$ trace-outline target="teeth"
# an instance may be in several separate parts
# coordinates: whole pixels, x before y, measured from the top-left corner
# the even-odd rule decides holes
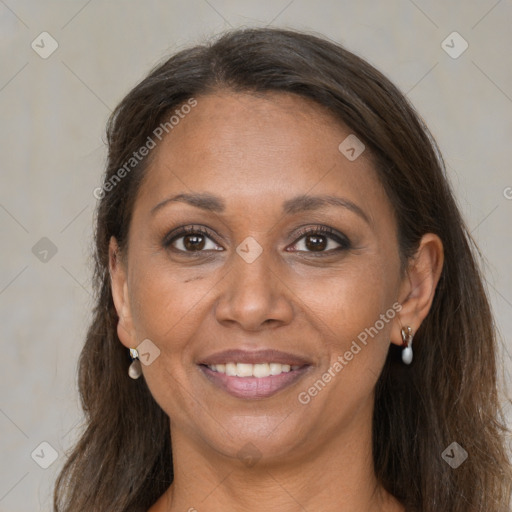
[[[282,365],[278,363],[271,363],[269,366],[270,375],[277,375],[281,373],[282,369]],[[289,365],[285,365],[289,368],[290,368]]]
[[[207,365],[211,370],[231,376],[246,377],[255,377],[260,378],[272,376],[290,372],[290,371],[299,369],[301,365],[295,365],[291,366],[287,364],[273,363],[247,364],[245,363],[225,363],[227,364]]]
[[[240,377],[248,377],[252,376],[253,369],[253,365],[249,364],[237,363],[236,366],[236,375]]]
[[[248,365],[253,367],[252,370],[252,375],[259,378],[268,376],[271,374],[270,370],[270,366],[267,362],[262,364]]]
[[[226,364],[225,365],[225,371],[226,375],[231,376],[236,376],[237,374],[237,365],[234,363],[228,363]],[[221,372],[221,369],[222,365],[212,365],[214,366],[210,368],[220,372]]]

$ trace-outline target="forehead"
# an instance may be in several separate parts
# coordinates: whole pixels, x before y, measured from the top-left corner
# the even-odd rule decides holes
[[[249,206],[247,202],[257,200],[260,207],[266,202],[272,203],[279,197],[281,202],[288,197],[311,193],[320,194],[337,192],[363,204],[374,203],[370,209],[375,209],[376,203],[388,209],[387,200],[367,152],[351,162],[339,149],[339,145],[351,134],[350,130],[324,108],[311,101],[292,94],[278,93],[256,95],[226,91],[196,98],[198,105],[181,118],[157,148],[140,193],[140,202],[158,203],[171,193],[212,192],[226,198],[227,207],[234,204]]]

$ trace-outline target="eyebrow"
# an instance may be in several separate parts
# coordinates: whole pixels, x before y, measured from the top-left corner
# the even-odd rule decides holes
[[[366,223],[371,224],[370,220],[366,213],[357,205],[348,199],[330,195],[321,195],[311,196],[306,194],[286,200],[283,204],[282,209],[283,215],[291,215],[303,211],[310,211],[320,209],[327,206],[334,206],[348,209],[363,219]],[[151,213],[153,215],[162,208],[170,203],[177,202],[182,202],[209,212],[220,213],[225,212],[225,202],[220,198],[208,193],[182,193],[165,199],[152,208]]]

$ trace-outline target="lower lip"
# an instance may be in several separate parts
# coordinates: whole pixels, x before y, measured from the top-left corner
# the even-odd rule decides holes
[[[198,365],[203,373],[211,382],[231,395],[238,398],[266,398],[271,396],[294,383],[303,376],[308,370],[309,366],[303,366],[302,368],[267,377],[258,378],[256,377],[245,377],[229,376],[223,373],[214,371],[203,365]]]

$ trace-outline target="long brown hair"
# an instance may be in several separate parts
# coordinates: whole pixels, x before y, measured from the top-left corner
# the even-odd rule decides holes
[[[112,299],[108,265],[108,244],[113,235],[124,249],[133,205],[150,157],[127,169],[126,163],[169,115],[189,100],[221,89],[259,93],[277,91],[296,94],[320,104],[356,134],[371,152],[376,170],[396,213],[402,262],[406,262],[414,253],[423,234],[436,233],[444,243],[445,263],[429,314],[416,334],[414,363],[407,367],[398,361],[399,347],[391,346],[376,389],[373,429],[374,470],[381,484],[411,512],[503,512],[508,509],[512,483],[512,470],[505,446],[505,422],[500,407],[497,379],[497,344],[493,322],[473,242],[462,219],[447,180],[443,161],[434,139],[416,112],[397,88],[376,69],[341,46],[314,35],[279,29],[244,29],[228,32],[213,42],[181,51],[157,67],[122,100],[111,116],[107,128],[109,153],[106,172],[97,212],[94,283],[98,299],[79,362],[79,390],[86,417],[85,428],[56,482],[54,498],[55,512],[146,512],[174,480],[168,418],[153,399],[143,377],[135,382],[126,375],[130,356],[116,334],[117,316]],[[455,441],[470,455],[461,466],[454,470],[441,455]]]

